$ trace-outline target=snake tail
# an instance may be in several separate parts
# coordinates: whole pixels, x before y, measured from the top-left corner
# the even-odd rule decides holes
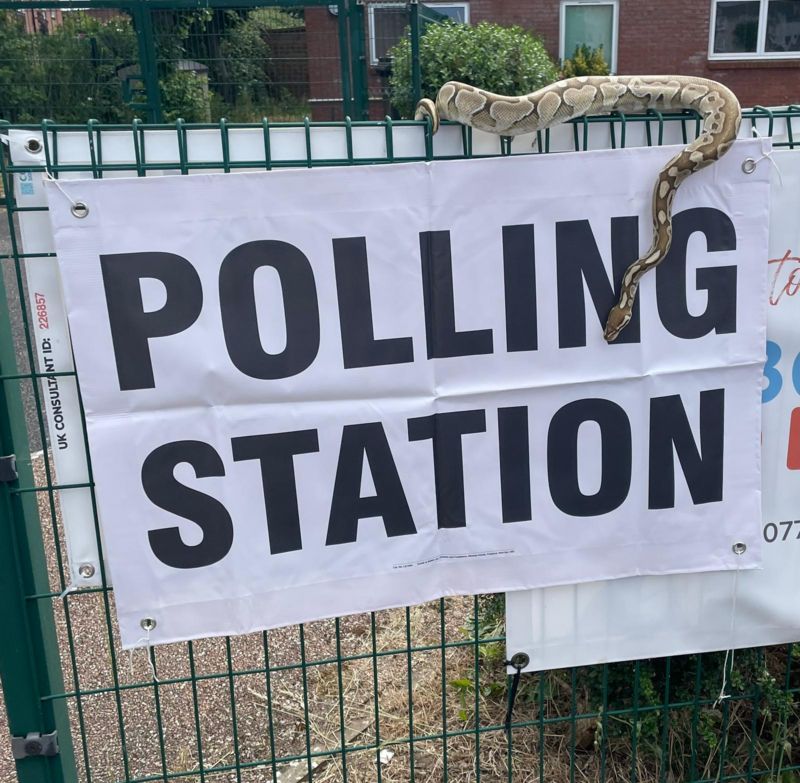
[[[440,125],[438,109],[435,103],[431,99],[423,98],[418,104],[415,110],[414,118],[418,121],[424,120],[426,117],[430,118],[432,126],[432,133],[436,134]]]

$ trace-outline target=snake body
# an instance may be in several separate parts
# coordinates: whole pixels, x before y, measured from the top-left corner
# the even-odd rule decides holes
[[[440,87],[435,102],[424,98],[417,106],[415,119],[430,117],[434,134],[443,118],[502,136],[512,136],[539,131],[581,116],[613,112],[634,113],[688,109],[696,110],[702,119],[702,128],[699,136],[668,162],[659,173],[654,190],[652,207],[654,230],[652,247],[629,266],[624,274],[618,299],[607,319],[604,335],[608,342],[614,341],[631,319],[636,294],[641,277],[665,258],[672,241],[671,210],[677,187],[691,174],[709,165],[727,152],[737,134],[741,118],[741,109],[736,96],[724,85],[708,79],[680,76],[587,76],[562,80],[527,95],[511,97],[494,94],[467,84],[451,81]]]

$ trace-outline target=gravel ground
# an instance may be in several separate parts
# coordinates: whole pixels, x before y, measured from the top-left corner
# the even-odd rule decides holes
[[[6,782],[15,780],[14,775],[14,763],[11,754],[9,732],[2,691],[0,689],[0,781]]]

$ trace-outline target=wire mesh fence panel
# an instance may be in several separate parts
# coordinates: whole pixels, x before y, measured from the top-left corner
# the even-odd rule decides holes
[[[101,8],[65,9],[54,7],[29,7],[16,9],[0,7],[0,117],[13,122],[37,121],[45,116],[65,122],[81,122],[90,116],[105,122],[128,122],[136,115],[129,98],[137,88],[138,54],[136,34],[131,16],[123,9]]]
[[[335,26],[331,37],[327,29],[315,31],[312,12],[307,26],[305,8],[253,7],[152,10],[156,59],[164,118],[171,122],[180,117],[188,121],[208,121],[225,117],[234,121],[253,121],[265,116],[275,120],[301,119],[313,115],[311,99],[317,102],[328,100],[341,107],[342,95],[339,42]],[[320,18],[331,14],[325,9],[316,9]]]
[[[338,12],[343,3],[256,2],[245,0],[238,6],[221,0],[199,6],[190,2],[168,4],[129,0],[114,7],[92,0],[84,8],[68,2],[62,7],[48,0],[42,3],[0,1],[0,117],[11,122],[37,121],[44,116],[59,122],[82,122],[91,117],[103,123],[129,122],[136,117],[156,121],[205,122],[225,117],[233,121],[256,121],[266,116],[277,121],[310,117],[317,119],[343,119],[343,102],[350,101],[350,54],[346,38],[348,14]]]
[[[47,431],[47,383],[75,373],[49,373],[36,359],[25,269],[53,257],[52,245],[24,246],[21,225],[45,215],[46,206],[22,206],[22,187],[46,169],[58,178],[131,176],[359,164],[662,143],[694,137],[698,127],[692,114],[666,116],[593,118],[509,143],[448,124],[435,138],[426,124],[410,122],[279,122],[151,125],[6,125],[0,130],[8,143],[25,145],[27,136],[41,140],[44,160],[24,163],[4,144],[1,173],[6,212],[0,233],[3,295],[0,299],[0,443],[2,454],[17,453],[19,481],[1,485],[0,553],[24,570],[18,586],[0,599],[5,622],[42,625],[39,643],[50,651],[52,661],[33,660],[33,684],[22,683],[26,660],[6,652],[21,641],[9,634],[0,641],[6,706],[12,725],[29,689],[46,722],[62,721],[60,757],[38,766],[25,759],[15,767],[23,783],[40,780],[135,783],[150,781],[321,781],[661,781],[796,780],[800,774],[798,704],[800,670],[794,645],[567,669],[523,676],[512,713],[507,716],[509,681],[505,673],[503,596],[451,597],[419,606],[375,612],[241,636],[166,645],[129,655],[120,648],[114,617],[114,591],[103,574],[103,586],[71,592],[61,504],[67,493],[93,489],[92,483],[60,485]],[[775,134],[778,146],[794,147],[800,107],[777,112],[748,111],[745,123]],[[0,781],[13,780],[16,771],[6,739],[0,739]],[[199,34],[190,60],[213,65],[208,39]],[[219,73],[208,80],[208,91],[222,96],[226,75]],[[25,564],[41,549],[41,566]],[[728,698],[718,699],[725,680]],[[14,605],[25,609],[15,621]]]

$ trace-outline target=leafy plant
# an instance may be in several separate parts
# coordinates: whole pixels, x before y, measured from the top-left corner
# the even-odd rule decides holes
[[[43,106],[46,99],[41,64],[36,55],[33,37],[26,34],[22,15],[10,10],[0,11],[0,117],[14,121],[26,121],[42,119],[35,116],[38,107]],[[27,79],[23,76],[27,68],[28,74]]]
[[[270,47],[265,39],[274,24],[286,24],[285,20],[274,18],[273,9],[256,9],[228,32],[220,47],[221,58],[220,65],[222,70],[221,81],[235,85],[234,102],[250,105],[265,101],[271,81],[269,70]]]
[[[466,723],[471,712],[468,707],[468,699],[474,692],[474,684],[472,680],[466,677],[462,677],[449,681],[450,686],[455,689],[459,700],[459,719]]]
[[[557,69],[540,39],[518,26],[507,27],[486,22],[471,26],[449,20],[428,25],[420,39],[421,97],[434,98],[441,85],[450,80],[462,81],[496,93],[511,95],[528,93],[557,80]],[[394,63],[389,81],[391,102],[403,117],[412,117],[415,106],[412,86],[411,47],[409,37],[405,36],[388,52]]]
[[[157,55],[158,80],[164,120],[208,121],[212,116],[245,120],[258,119],[266,114],[275,118],[295,118],[308,113],[308,101],[275,84],[269,37],[272,32],[305,26],[302,9],[257,8],[253,9],[199,8],[191,9],[155,9],[151,11]],[[57,22],[46,26],[43,19],[37,32],[27,32],[23,13],[0,9],[0,117],[13,122],[37,122],[46,117],[62,122],[84,122],[91,117],[104,122],[129,122],[137,111],[127,104],[120,69],[125,67],[135,81],[139,70],[138,41],[130,17],[121,11],[110,19],[98,19],[81,11],[65,9]],[[184,59],[199,62],[208,68],[207,78],[182,67]]]
[[[577,46],[571,58],[564,60],[562,67],[562,74],[563,78],[594,75],[608,75],[610,71],[608,64],[604,58],[602,45],[596,49],[584,44]]]
[[[206,122],[210,120],[210,108],[208,87],[206,78],[191,71],[175,71],[165,79],[160,81],[164,117],[167,122],[172,122],[179,118],[189,122]]]
[[[64,14],[62,22],[51,29],[47,35],[26,33],[22,16],[11,12],[0,12],[0,115],[13,121],[37,120],[52,116],[64,122],[80,122],[92,117],[107,122],[129,121],[133,113],[122,101],[118,67],[135,63],[137,56],[136,37],[129,18],[121,14],[105,22],[78,11]]]
[[[201,60],[214,56],[216,52],[214,37],[209,35],[210,30],[223,26],[229,12],[205,8],[193,9],[154,9],[151,14],[158,58],[161,62],[162,76],[166,76],[166,69],[170,63],[180,59],[190,59]]]

